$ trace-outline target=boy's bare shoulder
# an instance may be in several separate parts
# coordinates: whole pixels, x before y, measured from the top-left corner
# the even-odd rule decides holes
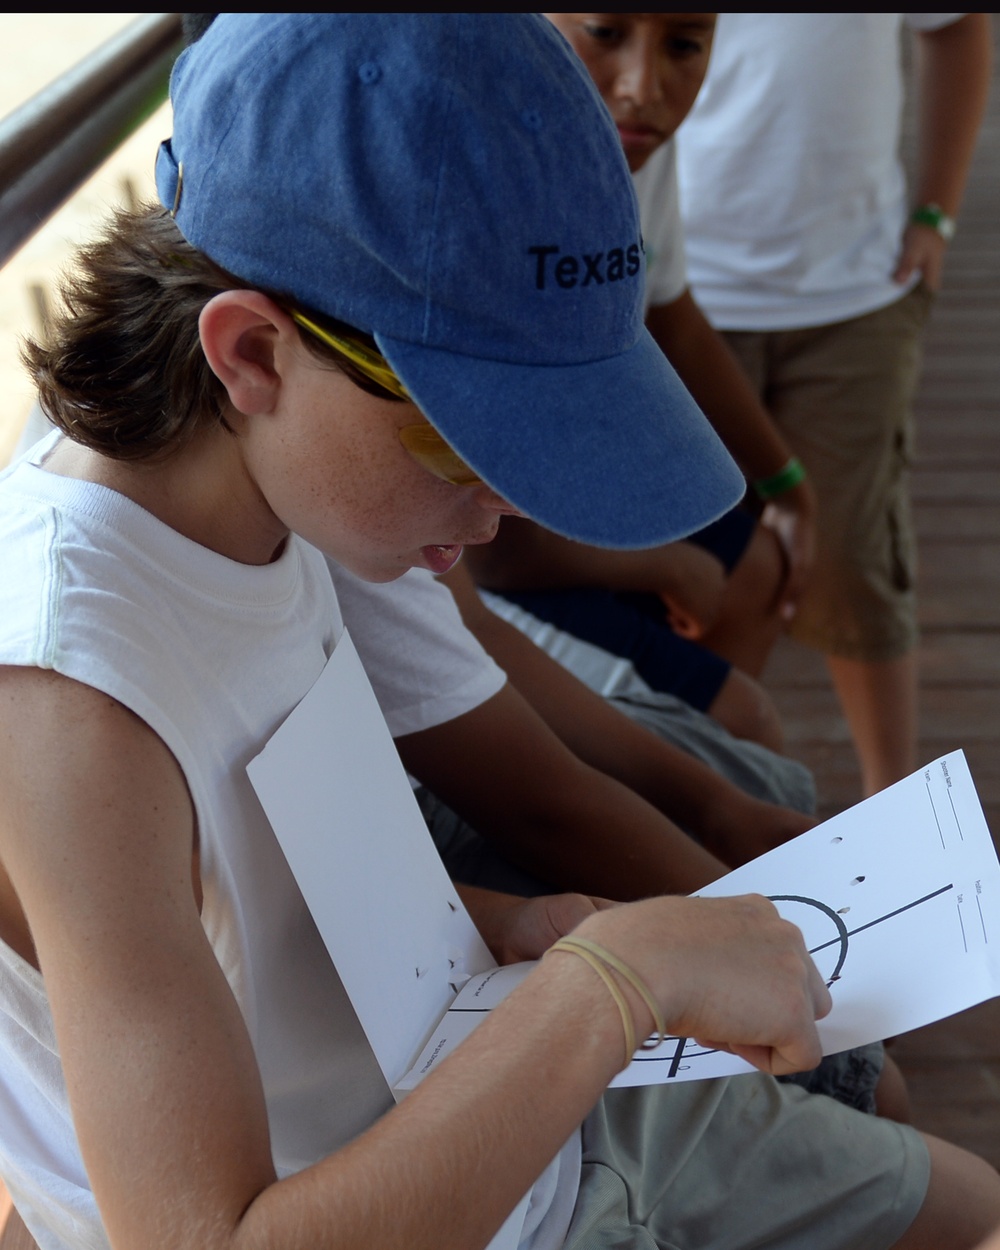
[[[0,936],[31,931],[40,945],[46,932],[70,934],[104,900],[126,927],[132,907],[112,903],[116,892],[126,888],[136,899],[154,889],[158,875],[167,874],[190,882],[194,835],[192,806],[181,770],[161,739],[137,716],[109,695],[51,670],[0,665],[0,792],[5,796],[0,812]]]

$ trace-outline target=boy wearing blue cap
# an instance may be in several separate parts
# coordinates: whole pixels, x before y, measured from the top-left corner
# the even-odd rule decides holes
[[[5,1180],[41,1247],[483,1247],[530,1186],[520,1245],[535,1250],[615,1244],[924,1245],[971,1245],[1000,1214],[1000,1180],[966,1153],[759,1077],[600,1096],[639,1038],[660,1026],[730,1047],[770,1073],[812,1066],[820,1054],[813,1020],[831,1001],[797,934],[764,900],[652,900],[615,909],[578,895],[520,905],[485,893],[469,897],[485,936],[507,959],[540,955],[569,928],[592,946],[556,949],[450,1060],[395,1109],[244,769],[316,679],[338,642],[338,605],[320,550],[376,582],[416,565],[442,570],[513,506],[575,538],[625,545],[670,539],[731,505],[740,478],[644,332],[630,257],[638,244],[636,212],[614,133],[569,54],[538,18],[226,15],[180,62],[174,78],[175,134],[161,152],[157,186],[167,209],[122,219],[83,258],[52,348],[28,350],[37,386],[60,431],[0,482],[0,538],[11,573],[0,592],[0,965],[0,1153]],[[541,253],[578,284],[550,291],[535,281]]]

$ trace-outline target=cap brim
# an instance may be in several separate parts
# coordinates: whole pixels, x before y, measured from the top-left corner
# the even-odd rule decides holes
[[[646,547],[684,537],[717,519],[743,497],[746,480],[648,332],[644,330],[631,350],[612,358],[583,364],[554,366],[522,365],[472,358],[375,334],[377,343],[419,407],[458,454],[498,493],[528,516],[561,535],[596,545],[621,549]]]

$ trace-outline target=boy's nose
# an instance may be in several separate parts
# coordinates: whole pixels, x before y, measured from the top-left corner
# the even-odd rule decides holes
[[[652,42],[648,44],[643,42],[628,54],[621,67],[616,85],[616,90],[619,97],[629,99],[638,106],[644,106],[660,101],[663,97],[663,88],[656,49]]]
[[[519,517],[524,515],[512,504],[485,483],[473,487],[476,503],[485,510],[497,513],[499,515],[505,515]]]

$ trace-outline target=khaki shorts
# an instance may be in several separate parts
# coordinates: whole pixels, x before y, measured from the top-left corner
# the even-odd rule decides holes
[[[915,592],[916,556],[909,497],[909,473],[913,441],[912,404],[920,363],[919,337],[934,296],[922,283],[890,306],[848,321],[792,331],[727,331],[724,335],[789,443],[805,466],[819,499],[816,563],[790,632],[793,636],[834,656],[867,661],[893,660],[907,653],[917,642]]]
[[[719,1080],[608,1091],[584,1125],[584,1162],[580,1193],[564,1250],[883,1250],[895,1244],[918,1214],[926,1193],[931,1166],[924,1141],[914,1129],[850,1109],[831,1099],[757,1074]]]

